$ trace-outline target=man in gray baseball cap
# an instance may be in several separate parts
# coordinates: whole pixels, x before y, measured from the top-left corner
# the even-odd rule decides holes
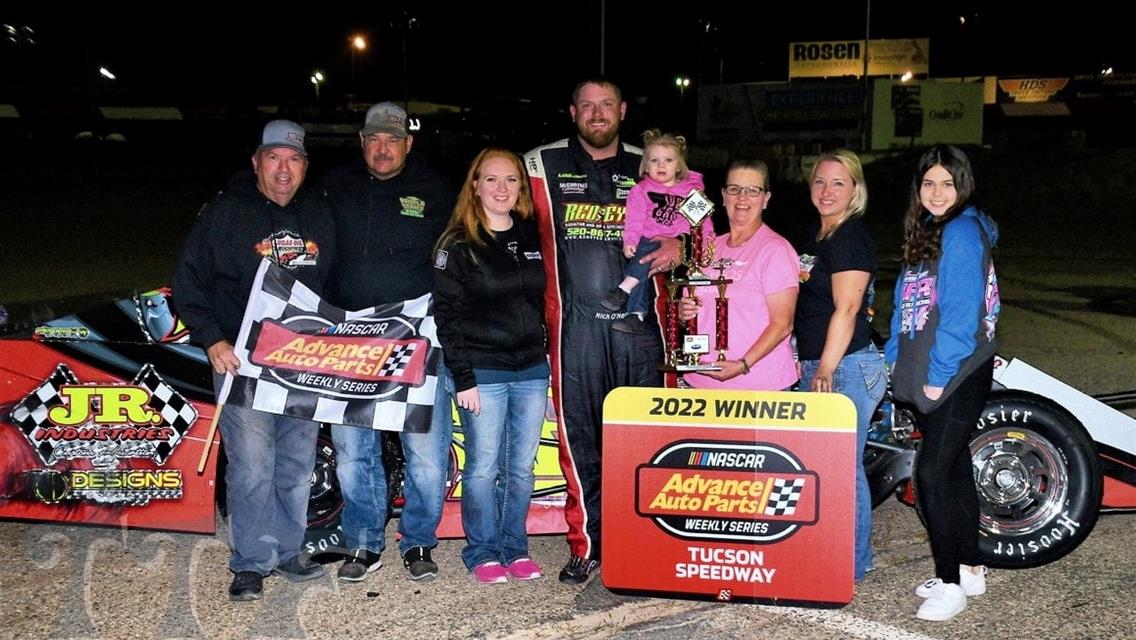
[[[410,138],[407,127],[407,112],[394,102],[381,102],[372,106],[367,112],[362,133],[364,137],[379,133],[385,133],[397,138],[406,139]]]
[[[448,181],[410,151],[413,142],[404,108],[392,102],[381,102],[369,108],[360,132],[362,159],[326,173],[322,187],[334,210],[337,237],[345,239],[339,250],[349,258],[336,262],[335,303],[342,308],[357,309],[417,298],[433,290],[432,249],[451,214],[456,195]],[[442,514],[452,431],[451,404],[447,389],[453,386],[443,363],[439,365],[433,420],[428,433],[402,433],[400,439],[406,462],[405,505],[401,514],[399,552],[411,580],[429,580],[439,573],[431,553],[437,542],[436,531]],[[384,529],[388,513],[388,490],[382,458],[382,431],[333,424],[331,428],[337,459],[336,471],[344,503],[341,521],[344,543],[351,552],[337,572],[340,581],[360,582],[381,566],[380,556],[386,545]]]
[[[280,147],[284,147],[295,150],[305,157],[309,156],[304,146],[305,136],[305,130],[297,123],[287,120],[274,120],[265,125],[262,134],[261,143],[258,147],[257,152]]]
[[[202,209],[188,237],[173,280],[177,310],[192,332],[191,340],[204,349],[214,373],[214,389],[219,392],[226,374],[235,374],[242,364],[234,348],[255,276],[264,258],[270,259],[318,295],[330,286],[336,247],[335,227],[330,205],[319,191],[304,187],[308,165],[303,128],[294,122],[279,119],[265,125],[250,167],[232,178],[227,188]],[[326,573],[303,552],[310,486],[320,425],[313,421],[231,403],[221,408],[218,423],[228,460],[225,476],[231,553],[228,567],[234,575],[228,591],[230,600],[243,601],[262,598],[264,577],[275,573],[295,582],[316,579]]]

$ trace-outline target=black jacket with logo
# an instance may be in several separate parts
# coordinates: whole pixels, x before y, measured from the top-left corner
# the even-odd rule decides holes
[[[533,219],[522,220],[513,214],[514,225],[510,232],[503,232],[482,248],[461,239],[450,243],[436,254],[434,262],[434,311],[446,364],[454,378],[456,390],[461,391],[477,386],[474,368],[519,371],[539,364],[546,358],[547,350],[544,317],[544,299],[546,280],[537,229]],[[515,241],[515,252],[505,245]]]
[[[227,188],[202,208],[186,242],[174,276],[173,285],[174,300],[179,314],[190,328],[193,342],[207,348],[222,340],[235,343],[253,282],[262,258],[270,258],[318,294],[322,294],[331,274],[336,254],[336,239],[330,207],[319,191],[301,187],[288,205],[283,207],[265,197],[257,188],[255,174],[248,170],[233,177]]]
[[[350,310],[416,298],[430,291],[433,285],[431,262],[433,247],[451,214],[454,203],[454,193],[447,179],[429,168],[414,155],[410,155],[404,168],[397,176],[384,180],[375,179],[361,159],[352,164],[335,169],[326,175],[321,185],[334,211],[341,258],[330,295],[336,304]]]

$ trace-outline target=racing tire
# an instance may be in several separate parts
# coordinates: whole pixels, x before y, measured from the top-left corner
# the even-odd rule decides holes
[[[405,500],[403,493],[406,465],[400,437],[398,433],[384,431],[382,435],[382,449],[381,454],[386,477],[387,495],[387,521],[396,516],[400,516]]]
[[[322,426],[317,437],[315,463],[312,476],[307,515],[309,530],[334,527],[343,509],[344,504],[337,480],[335,450],[329,427]]]
[[[979,549],[984,563],[992,567],[1013,569],[1035,567],[1055,561],[1076,549],[1092,530],[1098,517],[1103,491],[1103,479],[1093,441],[1077,418],[1053,401],[1031,393],[1015,390],[991,391],[970,443],[980,514]]]

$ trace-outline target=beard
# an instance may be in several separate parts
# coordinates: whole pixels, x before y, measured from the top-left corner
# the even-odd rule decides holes
[[[618,138],[619,132],[619,121],[614,121],[609,129],[603,130],[594,130],[588,127],[588,121],[577,123],[578,134],[587,144],[594,148],[601,149],[606,147],[611,144]]]

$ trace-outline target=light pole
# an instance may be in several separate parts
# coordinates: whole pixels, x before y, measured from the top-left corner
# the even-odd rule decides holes
[[[680,104],[684,104],[684,99],[685,91],[690,85],[691,81],[689,77],[680,76],[675,78],[675,85],[679,88],[680,92]]]
[[[349,38],[351,54],[350,83],[351,94],[355,95],[355,73],[356,53],[364,51],[367,47],[367,41],[363,34],[355,34]]]
[[[869,69],[871,41],[870,25],[871,21],[871,0],[866,0],[865,19],[865,40],[864,40],[862,89],[863,93],[863,108],[861,116],[861,152],[866,153],[869,149],[870,140],[869,135],[869,123],[871,112],[871,86],[869,80]]]
[[[320,98],[320,86],[325,80],[324,74],[320,71],[316,69],[310,77],[310,81],[314,87],[316,101],[318,106]]]
[[[409,109],[408,100],[408,65],[407,42],[409,32],[418,28],[419,24],[418,19],[405,10],[401,15],[400,19],[396,26],[401,36],[402,94],[402,105],[404,109]]]
[[[17,58],[17,78],[21,96],[25,90],[24,65],[24,49],[36,46],[38,36],[33,28],[27,25],[3,24],[0,28],[7,42],[15,46]]]

